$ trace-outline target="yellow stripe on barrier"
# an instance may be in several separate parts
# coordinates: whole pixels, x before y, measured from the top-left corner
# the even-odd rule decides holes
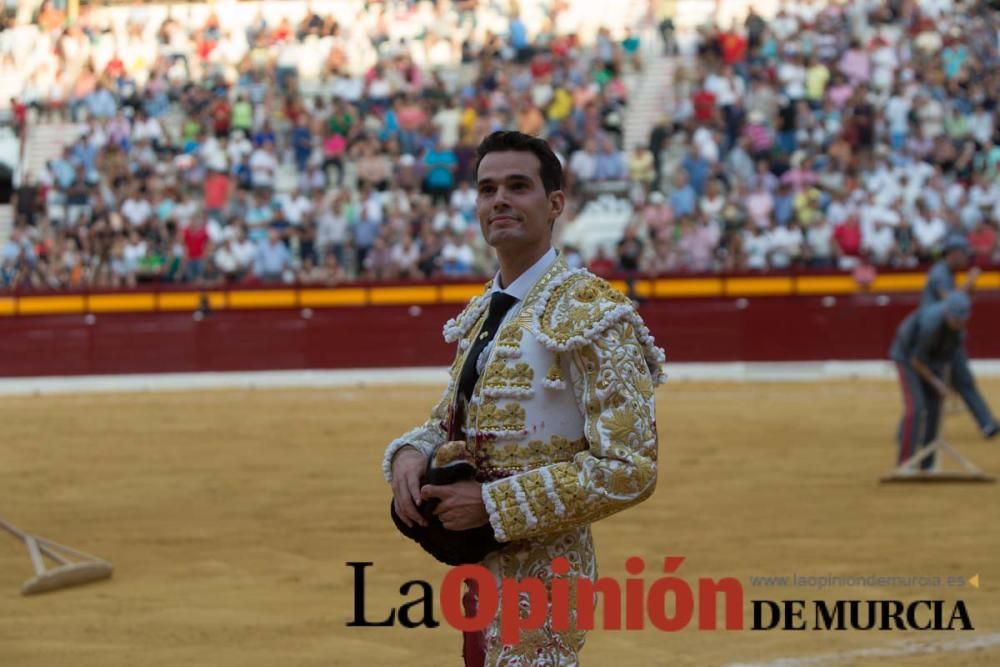
[[[201,293],[191,292],[165,292],[157,295],[157,306],[159,310],[172,311],[192,311],[197,310],[200,304]]]
[[[706,297],[723,295],[723,284],[721,279],[715,278],[690,278],[688,279],[658,279],[653,282],[654,296],[659,297]]]
[[[475,285],[442,285],[440,288],[440,301],[443,303],[465,303],[484,292],[484,284],[477,284]]]
[[[796,294],[811,295],[850,294],[858,291],[859,287],[852,277],[848,276],[802,276],[795,279],[795,290]]]
[[[305,307],[352,306],[366,306],[366,290],[362,288],[334,288],[332,289],[305,289],[300,292],[300,304]]]
[[[371,288],[369,294],[370,303],[374,305],[398,305],[431,304],[438,301],[438,291],[437,286],[396,287],[387,287]]]
[[[85,297],[81,295],[67,295],[60,296],[19,297],[18,302],[18,313],[23,314],[38,315],[51,314],[84,313]]]
[[[241,290],[230,292],[228,305],[230,309],[285,308],[296,307],[296,292],[292,290]]]
[[[209,306],[213,310],[312,307],[465,303],[483,293],[483,283],[470,284],[428,285],[365,288],[361,287],[315,288],[270,290],[198,291],[0,297],[0,316],[66,314],[92,312],[194,311],[200,306],[203,295],[208,298]],[[724,278],[665,278],[635,280],[636,295],[643,298],[686,298],[728,296],[810,295],[853,294],[861,290],[850,275],[822,276],[764,276]],[[880,274],[869,288],[873,292],[919,292],[927,281],[924,273]],[[980,275],[975,286],[980,290],[1000,290],[1000,271],[989,271]],[[627,286],[625,280],[611,280],[611,287],[627,295]],[[965,281],[966,272],[955,275],[959,285]]]
[[[220,310],[228,308],[227,294],[226,292],[218,291],[207,293],[209,305],[212,309]]]
[[[155,294],[151,293],[123,294],[104,294],[92,295],[88,297],[87,307],[90,312],[123,312],[152,311],[155,306]]]
[[[878,275],[873,282],[869,291],[876,292],[884,291],[889,292],[906,292],[921,291],[926,281],[926,277],[924,274],[912,273],[898,274]]]
[[[724,280],[724,291],[727,296],[753,296],[784,295],[793,294],[793,282],[791,277],[750,277],[748,278],[729,278]]]
[[[168,311],[194,311],[200,307],[202,296],[207,296],[210,308],[216,310],[222,310],[226,308],[226,292],[215,291],[213,292],[165,292],[157,294],[157,306],[159,310]]]
[[[1000,289],[1000,272],[983,272],[977,280],[975,284],[975,289]],[[960,281],[964,283],[964,278]]]

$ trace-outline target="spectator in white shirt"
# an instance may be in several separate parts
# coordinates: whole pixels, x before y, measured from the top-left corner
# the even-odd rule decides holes
[[[257,250],[256,244],[248,238],[244,227],[241,225],[236,228],[235,236],[234,253],[236,258],[238,267],[238,271],[245,275],[252,267],[256,256]]]
[[[713,131],[703,126],[696,129],[692,136],[692,142],[697,148],[699,156],[711,164],[717,163],[720,159],[722,138],[721,133]]]
[[[339,200],[324,208],[318,217],[317,222],[317,243],[322,257],[332,254],[336,255],[339,262],[343,264],[345,256],[345,248],[348,238],[348,221],[346,213],[346,203]]]
[[[705,79],[705,89],[715,95],[716,107],[722,108],[737,104],[743,97],[746,91],[743,80],[735,76],[731,67],[723,67],[720,72],[714,72]]]
[[[983,146],[988,146],[994,133],[994,115],[987,110],[985,102],[980,102],[977,106],[975,111],[968,119],[968,128],[973,139]]]
[[[700,198],[699,205],[700,212],[709,219],[716,223],[720,220],[721,214],[726,205],[726,194],[719,179],[712,179],[708,184],[704,195]]]
[[[475,259],[475,252],[471,246],[455,233],[449,233],[441,252],[441,269],[443,274],[447,276],[456,276],[467,275],[471,272]]]
[[[226,149],[226,153],[230,163],[234,165],[241,163],[245,157],[252,155],[254,149],[252,143],[243,130],[236,130],[231,133]]]
[[[469,223],[465,216],[453,205],[446,207],[440,207],[434,217],[432,224],[434,231],[441,233],[449,230],[459,234],[463,233],[469,225]]]
[[[455,209],[470,223],[474,221],[477,193],[472,189],[467,181],[462,180],[457,187],[452,193],[450,199],[450,206]]]
[[[301,190],[297,189],[290,195],[282,197],[282,211],[286,220],[291,224],[295,226],[300,226],[303,222],[306,216],[312,212],[312,202]]]
[[[835,264],[832,237],[834,225],[826,218],[821,216],[808,226],[805,233],[805,247],[807,266],[814,268],[834,268]]]
[[[934,256],[947,233],[947,226],[945,222],[936,212],[931,210],[923,201],[918,201],[916,212],[911,221],[911,229],[916,246],[917,256],[924,260],[928,260]]]
[[[364,213],[364,218],[380,226],[384,218],[384,202],[379,192],[366,185],[362,189],[360,195],[360,203]]]
[[[132,136],[135,141],[148,140],[152,142],[154,146],[159,146],[163,139],[163,133],[162,128],[158,120],[154,117],[148,117],[140,110],[133,125]]]
[[[943,133],[944,107],[940,102],[933,98],[925,95],[918,95],[915,101],[914,108],[922,129],[922,136],[932,141]]]
[[[230,237],[222,244],[217,248],[212,258],[215,266],[217,270],[224,278],[229,283],[236,282],[240,273],[240,259],[238,253],[237,242],[234,237]]]
[[[576,185],[585,185],[593,181],[596,177],[597,165],[597,158],[595,145],[594,141],[588,139],[585,143],[583,148],[573,153],[570,159],[569,166],[569,170]]]
[[[153,210],[147,195],[140,193],[140,185],[135,185],[129,197],[122,203],[121,212],[132,227],[138,227],[143,225],[152,216]]]
[[[132,229],[128,235],[128,240],[123,249],[123,258],[124,268],[126,272],[126,281],[129,286],[134,286],[136,282],[136,274],[138,270],[140,261],[144,258],[147,252],[147,242],[140,237],[138,231]]]
[[[435,114],[432,119],[433,126],[437,127],[440,146],[446,149],[452,149],[458,144],[460,131],[461,115],[461,111],[455,106],[454,99],[449,97],[446,102],[444,107]]]
[[[421,275],[417,265],[420,257],[420,249],[409,234],[403,234],[393,245],[390,252],[390,260],[393,270],[398,278],[419,278]]]
[[[777,13],[769,26],[771,31],[780,42],[786,41],[799,30],[798,20],[786,11],[782,6]]]
[[[805,96],[806,70],[802,57],[798,54],[785,58],[778,68],[778,78],[782,85],[785,96],[790,100],[802,100]]]
[[[883,220],[876,220],[872,228],[862,230],[862,250],[867,253],[870,262],[878,266],[887,266],[897,253],[894,229]]]
[[[867,196],[868,201],[860,208],[860,215],[862,230],[863,234],[870,233],[873,227],[876,222],[883,222],[894,227],[901,223],[901,218],[897,208],[901,205],[897,196],[892,203],[884,203],[875,199],[875,193],[868,193]]]
[[[797,222],[793,221],[784,226],[778,225],[769,231],[767,243],[769,264],[773,268],[786,269],[799,262],[803,254],[804,236]]]
[[[259,189],[273,187],[278,164],[273,144],[268,142],[254,150],[250,157],[249,164],[251,172],[251,182],[253,187]]]
[[[750,225],[743,231],[742,242],[742,250],[745,261],[745,268],[757,271],[765,271],[768,266],[768,233],[762,228],[756,225]]]

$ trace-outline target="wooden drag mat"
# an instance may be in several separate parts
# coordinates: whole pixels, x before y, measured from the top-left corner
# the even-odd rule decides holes
[[[387,516],[389,489],[380,476],[384,444],[423,419],[441,388],[380,387],[364,389],[248,390],[4,398],[0,403],[0,515],[30,530],[108,559],[116,566],[113,580],[24,599],[17,591],[32,567],[21,544],[0,533],[0,665],[7,667],[235,667],[426,666],[459,665],[460,636],[454,629],[345,628],[353,612],[353,573],[345,561],[375,561],[367,576],[368,618],[379,619],[406,600],[397,590],[408,579],[428,580],[437,593],[445,570],[396,533]],[[1000,665],[1000,485],[878,485],[877,479],[891,468],[901,400],[896,383],[872,380],[817,383],[711,383],[672,381],[658,391],[661,471],[657,491],[648,502],[594,526],[602,574],[624,580],[624,559],[637,554],[647,561],[648,584],[657,577],[663,555],[687,557],[678,574],[695,587],[699,577],[738,577],[748,599],[932,599],[965,600],[975,632],[697,631],[697,620],[678,633],[593,631],[581,656],[584,666],[836,665]],[[951,576],[980,576],[981,587],[753,587],[750,576]],[[983,442],[965,413],[946,418],[947,438],[988,472],[1000,473],[1000,441]],[[1000,409],[1000,379],[980,381],[986,398]]]

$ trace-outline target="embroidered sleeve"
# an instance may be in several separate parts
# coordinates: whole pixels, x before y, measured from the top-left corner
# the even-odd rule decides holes
[[[430,418],[423,424],[409,431],[391,442],[386,448],[383,460],[382,469],[385,480],[391,483],[392,479],[391,468],[393,458],[400,448],[408,445],[412,446],[429,457],[434,447],[446,441],[447,434],[446,425],[448,417],[449,403],[453,390],[453,384],[451,381],[437,405],[432,410]]]
[[[601,519],[644,500],[654,491],[657,471],[657,440],[655,416],[654,379],[635,326],[629,319],[623,319],[611,325],[571,352],[570,379],[577,403],[584,417],[588,449],[578,453],[572,461],[552,464],[483,485],[483,499],[498,541],[513,541],[565,530]]]

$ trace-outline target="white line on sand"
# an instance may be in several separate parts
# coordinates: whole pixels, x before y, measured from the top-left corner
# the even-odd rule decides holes
[[[0,378],[0,395],[14,395],[224,389],[333,387],[360,387],[377,384],[406,385],[438,385],[443,387],[447,382],[447,369],[443,367],[411,368],[265,371],[252,372],[171,373],[153,374]],[[896,378],[896,371],[888,361],[838,361],[753,363],[745,362],[719,363],[672,363],[668,361],[666,369],[670,381],[780,382],[805,382],[835,379],[869,378],[891,380]],[[977,360],[972,362],[972,370],[980,377],[1000,376],[1000,360]]]
[[[969,637],[932,642],[909,641],[885,647],[869,648],[805,657],[797,657],[779,658],[765,661],[729,663],[726,667],[822,667],[847,663],[858,659],[877,658],[886,658],[972,651],[1000,645],[1000,632]]]

